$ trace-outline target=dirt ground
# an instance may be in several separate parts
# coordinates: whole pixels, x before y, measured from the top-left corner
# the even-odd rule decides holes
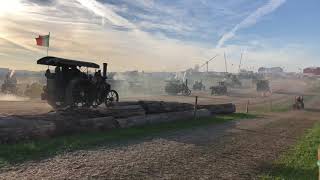
[[[282,113],[268,113],[256,119],[231,121],[223,124],[173,132],[138,140],[130,140],[114,145],[97,149],[67,153],[39,161],[27,162],[1,171],[0,179],[86,179],[90,178],[97,179],[257,179],[260,172],[266,170],[269,164],[290,147],[302,136],[307,129],[312,127],[314,123],[319,122],[320,109],[316,108],[320,106],[320,100],[317,96],[307,103],[305,111],[294,111]],[[251,89],[234,91],[229,97],[225,96],[213,97],[199,93],[199,102],[204,104],[209,103],[221,103],[232,102],[240,105],[245,103],[249,100],[254,104],[260,104],[267,103],[266,98],[261,98]],[[275,101],[292,99],[297,94],[308,93],[306,83],[299,81],[290,81],[275,81],[272,85],[274,93],[272,97]],[[0,113],[37,113],[51,111],[43,102],[36,101],[32,103],[28,102],[0,103]],[[172,97],[166,96],[138,97],[137,99],[182,101],[180,102],[193,102],[194,98],[190,97],[186,98],[181,96]],[[32,110],[33,104],[36,109]]]
[[[120,101],[152,100],[157,101],[171,101],[189,103],[194,103],[195,99],[195,96],[198,96],[198,104],[209,104],[230,103],[235,103],[239,112],[244,112],[246,104],[249,101],[253,108],[256,105],[269,103],[271,99],[275,103],[287,100],[293,100],[295,95],[307,94],[311,94],[305,91],[308,89],[308,85],[306,82],[299,80],[273,80],[271,84],[272,89],[273,93],[271,97],[261,97],[261,94],[256,92],[255,88],[243,89],[230,89],[228,96],[211,96],[209,92],[193,92],[191,96],[180,96],[158,95],[139,95],[132,97],[126,97],[122,98],[120,93]],[[0,115],[17,115],[40,114],[46,113],[53,110],[45,101],[37,100],[28,100],[2,101],[0,97]]]

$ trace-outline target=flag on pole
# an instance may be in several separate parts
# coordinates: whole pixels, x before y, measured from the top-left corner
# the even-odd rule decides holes
[[[41,36],[40,34],[38,38],[34,38],[36,39],[36,42],[38,46],[42,46],[49,47],[49,44],[50,34],[48,35]]]

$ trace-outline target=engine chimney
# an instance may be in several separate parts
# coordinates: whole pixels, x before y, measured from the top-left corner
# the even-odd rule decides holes
[[[107,66],[108,64],[107,63],[103,63],[103,76],[106,80],[107,78]]]

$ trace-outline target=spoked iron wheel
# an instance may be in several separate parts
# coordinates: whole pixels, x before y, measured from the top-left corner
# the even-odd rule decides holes
[[[73,98],[74,100],[73,105],[76,107],[87,107],[89,106],[88,101],[86,97],[86,91],[83,89],[74,89],[73,94]]]
[[[75,107],[91,107],[89,106],[93,105],[92,94],[90,90],[90,86],[85,84],[79,83],[80,84],[76,84],[72,89],[72,106]]]
[[[183,93],[183,95],[187,96],[191,95],[191,90],[189,89],[185,89]]]
[[[118,93],[114,90],[110,90],[107,94],[106,100],[105,101],[105,105],[108,107],[113,105],[114,103],[119,101],[119,97]]]

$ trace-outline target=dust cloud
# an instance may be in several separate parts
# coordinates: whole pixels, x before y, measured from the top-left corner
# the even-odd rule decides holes
[[[25,101],[29,100],[29,98],[17,96],[12,94],[0,94],[0,101]]]

